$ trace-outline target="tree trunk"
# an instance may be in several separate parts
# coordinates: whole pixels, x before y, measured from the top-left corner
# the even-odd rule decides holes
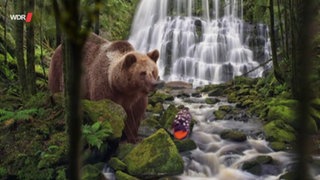
[[[55,21],[56,29],[54,30],[56,30],[55,34],[56,32],[55,36],[56,42],[55,46],[58,47],[61,43],[61,29],[59,20],[60,18],[58,17],[58,13],[55,13]],[[53,0],[53,7],[55,11],[55,12],[59,12],[58,1],[59,0]]]
[[[32,22],[26,24],[26,37],[27,57],[27,69],[26,74],[27,80],[28,90],[30,94],[35,94],[36,92],[36,85],[35,66],[35,52],[34,33],[34,23]],[[26,3],[27,12],[34,12],[34,0],[28,0]]]
[[[95,18],[94,29],[94,33],[98,35],[100,34],[100,30],[99,32],[100,28],[100,8],[98,8],[99,4],[100,4],[100,0],[95,0],[95,3],[96,7],[94,13]]]
[[[312,32],[315,28],[311,26],[315,19],[313,15],[317,14],[318,9],[316,9],[315,0],[306,0],[302,1],[298,1],[296,4],[300,8],[296,10],[298,19],[297,23],[298,27],[297,33],[299,34],[296,39],[299,44],[297,44],[297,48],[296,55],[297,58],[295,66],[296,78],[296,86],[294,86],[296,94],[295,98],[298,100],[297,118],[298,120],[297,139],[297,143],[296,150],[298,157],[298,161],[294,175],[294,179],[300,180],[301,179],[307,180],[312,179],[309,173],[308,164],[310,160],[310,138],[307,127],[310,116],[310,107],[312,95],[311,80],[310,78],[312,69],[311,68],[311,62],[313,57],[312,50],[312,40],[317,32]]]
[[[81,25],[79,21],[79,0],[62,1],[61,3],[62,7],[60,11],[57,3],[55,9],[55,17],[58,18],[55,22],[61,22],[61,26],[64,32],[63,39],[63,62],[64,82],[65,104],[65,118],[67,126],[67,130],[69,137],[69,150],[68,154],[69,156],[68,179],[77,180],[81,179],[80,167],[81,169],[81,158],[80,156],[82,147],[81,138],[82,133],[81,129],[82,125],[82,114],[80,100],[80,96],[81,63],[81,53],[84,42],[85,42],[86,34],[82,33],[81,29]],[[64,13],[69,14],[66,16],[60,16],[59,13]]]
[[[15,51],[17,62],[18,72],[18,76],[20,84],[21,91],[24,96],[28,91],[26,87],[27,87],[26,78],[26,73],[24,57],[24,51],[23,47],[24,43],[24,39],[23,35],[24,31],[24,22],[20,21],[15,21],[15,37],[16,49],[15,47],[16,53]],[[22,0],[15,0],[14,2],[14,6],[17,11],[18,14],[24,14],[24,1]]]
[[[4,23],[4,63],[7,64],[7,10],[8,0],[6,0],[5,3],[5,8]]]
[[[278,63],[277,54],[277,46],[275,36],[274,14],[274,7],[273,0],[271,0],[269,1],[270,19],[270,38],[271,42],[272,58],[273,66],[274,70],[274,74],[277,80],[281,83],[283,82],[283,79],[281,75],[280,68]]]

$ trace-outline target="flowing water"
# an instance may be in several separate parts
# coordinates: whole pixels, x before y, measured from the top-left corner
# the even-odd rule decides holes
[[[192,179],[241,180],[255,180],[259,179],[264,180],[276,180],[290,168],[293,162],[292,160],[293,154],[281,151],[275,152],[270,148],[267,141],[263,137],[261,130],[262,124],[253,118],[246,116],[226,120],[215,120],[213,116],[213,111],[218,109],[222,105],[230,105],[225,98],[220,98],[220,102],[214,105],[204,104],[204,97],[200,98],[194,98],[192,101],[197,103],[190,103],[190,98],[186,101],[180,98],[176,98],[174,104],[188,106],[193,117],[193,118],[197,120],[197,124],[194,127],[190,138],[195,141],[198,147],[197,149],[183,155],[185,166],[184,173],[177,178],[182,179]],[[243,163],[254,159],[259,156],[268,156],[273,159],[273,163],[269,164],[265,164],[261,166],[261,173],[257,176],[242,170]],[[219,134],[226,130],[237,130],[247,134],[247,140],[244,142],[234,142],[222,139]]]
[[[141,0],[134,19],[129,40],[138,51],[146,52],[155,49],[160,49],[160,59],[158,63],[161,78],[167,81],[171,81],[180,80],[192,83],[196,86],[205,84],[226,82],[236,76],[246,73],[251,77],[255,77],[262,76],[264,71],[269,67],[259,67],[260,64],[266,61],[270,58],[269,52],[270,44],[268,38],[268,30],[266,26],[261,24],[254,25],[246,23],[242,20],[243,13],[242,4],[242,0]]]

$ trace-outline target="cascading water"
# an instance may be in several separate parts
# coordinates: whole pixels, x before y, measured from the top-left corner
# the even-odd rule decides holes
[[[243,0],[227,0],[223,1],[217,0],[142,0],[136,13],[133,24],[129,40],[138,51],[146,52],[155,48],[160,50],[160,59],[158,63],[161,78],[167,81],[174,81],[179,80],[192,83],[196,86],[204,84],[226,82],[234,77],[251,71],[247,76],[254,77],[258,77],[262,75],[265,68],[262,67],[258,68],[259,64],[269,59],[269,44],[267,27],[262,25],[252,25],[245,23],[242,19],[243,12],[242,8]]]

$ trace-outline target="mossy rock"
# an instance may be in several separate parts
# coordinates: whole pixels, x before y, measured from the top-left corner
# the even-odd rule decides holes
[[[218,87],[214,89],[209,92],[208,91],[208,96],[223,96],[224,94],[224,89],[220,88],[222,87]]]
[[[135,177],[121,171],[116,171],[115,175],[117,180],[139,180],[139,179]]]
[[[233,92],[227,96],[227,99],[229,103],[236,103],[238,99],[237,100],[237,96],[235,92]]]
[[[271,142],[270,145],[271,148],[276,151],[283,151],[288,149],[288,146],[283,142]]]
[[[240,108],[245,108],[249,107],[254,103],[252,99],[244,99],[244,100],[237,104],[236,106]]]
[[[236,142],[243,142],[247,140],[246,134],[243,133],[243,132],[236,130],[225,130],[227,131],[223,131],[220,136],[221,136],[222,139],[224,139]]]
[[[154,133],[159,129],[162,127],[156,117],[152,116],[153,117],[150,117],[142,121],[139,128],[138,133],[140,136],[144,136],[145,137],[149,136]]]
[[[297,125],[295,119],[295,113],[293,109],[287,106],[281,105],[277,105],[279,106],[269,106],[269,111],[267,117],[269,121],[273,120],[277,120],[279,119],[283,120],[291,125],[291,126],[296,127],[297,127]]]
[[[127,169],[127,165],[119,159],[115,157],[114,157],[110,159],[108,163],[110,167],[111,167],[116,171],[120,170],[121,171],[125,171]]]
[[[237,91],[237,95],[239,96],[243,96],[250,95],[250,89],[244,88],[246,89],[239,89],[241,90]]]
[[[123,161],[124,157],[136,146],[135,144],[127,143],[120,143],[118,148],[116,152],[116,154],[117,158],[118,158]]]
[[[278,142],[291,143],[295,141],[296,139],[294,132],[295,132],[293,128],[288,124],[281,120],[277,120],[269,122],[265,125],[264,126],[263,128],[266,135],[267,140],[269,140],[273,142],[275,141]]]
[[[220,106],[218,110],[228,113],[232,111],[233,109],[233,107],[229,105],[224,105]]]
[[[82,175],[81,179],[84,180],[100,179],[103,175],[102,174],[102,170],[104,166],[104,163],[99,163],[92,165],[93,164],[88,164],[83,166],[81,169]]]
[[[83,107],[84,111],[89,117],[93,122],[93,123],[98,121],[102,122],[105,121],[109,121],[110,125],[111,125],[113,134],[110,139],[117,139],[121,138],[123,129],[124,129],[126,117],[126,113],[123,108],[119,105],[110,100],[106,99],[105,100],[95,101],[86,100],[82,100]]]
[[[257,156],[257,157],[249,161],[244,162],[241,168],[243,170],[251,173],[252,174],[257,175],[259,176],[263,174],[263,167],[261,166],[268,164],[272,164],[273,162],[273,161],[272,157],[268,156]]]
[[[224,118],[227,113],[225,111],[219,110],[217,110],[212,113],[215,115],[215,119],[217,120],[221,120],[224,119]]]
[[[210,104],[215,104],[219,102],[220,102],[220,100],[216,98],[206,98],[205,101],[205,103]]]
[[[162,103],[158,102],[160,103],[157,103],[154,105],[149,104],[147,107],[147,111],[150,112],[158,114],[162,113],[164,110]]]
[[[196,149],[197,147],[196,143],[193,140],[189,139],[186,139],[182,140],[174,140],[174,142],[176,146],[180,153],[181,152],[190,151]]]
[[[166,93],[157,92],[155,93],[150,97],[148,99],[149,104],[153,105],[153,106],[157,104],[158,103],[162,103],[166,101],[173,101],[174,99],[175,98],[171,95]]]
[[[319,111],[320,111],[320,98],[318,98],[313,100],[312,99],[311,105],[313,108]]]
[[[129,174],[138,177],[145,179],[152,179],[164,176],[176,175],[182,173],[184,168],[184,164],[182,159],[174,143],[167,132],[163,129],[159,129],[156,133],[145,139],[139,144],[128,154],[126,156],[123,161],[127,164]]]
[[[170,130],[173,122],[177,113],[179,112],[179,109],[173,105],[170,105],[166,110],[162,116],[161,117],[159,122],[162,127],[166,129]]]

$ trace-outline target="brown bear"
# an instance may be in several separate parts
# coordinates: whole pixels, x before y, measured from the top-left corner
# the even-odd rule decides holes
[[[108,98],[121,105],[125,110],[127,114],[127,118],[124,131],[125,138],[129,142],[137,142],[138,130],[140,122],[143,118],[147,106],[148,98],[148,94],[156,89],[156,87],[163,83],[158,80],[158,69],[156,63],[159,57],[159,53],[158,50],[154,50],[146,54],[136,52],[130,43],[126,41],[120,41],[110,42],[92,33],[88,38],[85,44],[82,53],[83,61],[83,74],[81,80],[83,96],[84,98],[92,100],[98,100]],[[52,93],[60,92],[63,91],[62,50],[61,46],[55,50],[52,58],[49,71],[49,88]]]

